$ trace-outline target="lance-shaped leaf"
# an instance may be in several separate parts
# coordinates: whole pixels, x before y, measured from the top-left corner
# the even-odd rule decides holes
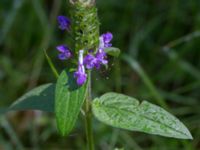
[[[109,48],[105,48],[104,51],[108,54],[115,57],[118,57],[120,53],[120,49],[119,48],[111,47],[107,47]]]
[[[133,131],[138,131],[153,134],[169,137],[184,139],[192,139],[192,137],[190,133],[183,123],[182,123],[175,117],[163,109],[158,106],[157,106],[146,101],[144,101],[141,103],[137,100],[131,97],[125,95],[114,93],[108,93],[96,99],[93,102],[92,106],[93,112],[96,118],[106,124],[116,127],[126,129]]]
[[[33,110],[39,110],[49,112],[54,112],[54,99],[55,85],[51,83],[47,84],[45,84],[35,88],[31,90],[22,96],[18,99],[12,104],[7,108],[0,109],[0,114],[5,113],[11,111],[16,111]]]
[[[74,78],[72,73],[68,73],[65,71],[63,71],[60,75],[57,81],[56,87],[55,98],[55,109],[57,125],[59,131],[62,136],[68,135],[73,128],[75,124],[82,105],[84,101],[86,93],[87,85],[88,84],[84,84],[82,87],[78,86]]]

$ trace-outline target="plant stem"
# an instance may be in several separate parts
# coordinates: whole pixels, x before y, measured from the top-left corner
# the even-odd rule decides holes
[[[88,75],[88,87],[87,96],[85,104],[85,128],[86,132],[87,144],[87,149],[90,150],[94,150],[94,140],[93,136],[92,123],[92,118],[91,103],[92,99],[91,92],[91,72],[89,72]]]

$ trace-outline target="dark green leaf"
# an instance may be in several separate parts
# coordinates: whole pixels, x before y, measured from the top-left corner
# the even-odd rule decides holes
[[[139,131],[152,134],[160,135],[168,137],[171,137],[183,139],[192,139],[192,137],[189,131],[188,130],[179,120],[163,109],[146,101],[145,101],[140,104],[139,101],[131,97],[125,95],[114,93],[108,93],[98,98],[93,101],[93,112],[97,119],[107,124],[112,126],[130,130],[135,131]]]
[[[9,111],[15,111],[32,110],[38,110],[50,112],[54,112],[54,99],[55,85],[50,83],[51,84],[48,84],[42,85],[33,89],[25,94],[14,102],[10,107],[6,108],[0,110],[0,113],[5,113]]]
[[[55,110],[57,123],[58,129],[61,135],[63,136],[68,135],[73,128],[75,124],[82,105],[84,101],[86,93],[86,90],[87,84],[82,85],[84,86],[79,87],[76,83],[74,78],[72,74],[70,73],[67,74],[64,70],[59,77],[57,82],[56,87]]]
[[[120,49],[118,48],[112,47],[108,47],[110,48],[106,48],[104,49],[106,53],[112,56],[117,57],[118,57],[120,53]]]

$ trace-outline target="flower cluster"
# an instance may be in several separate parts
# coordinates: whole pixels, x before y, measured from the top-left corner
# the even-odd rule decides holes
[[[105,65],[108,64],[107,55],[105,51],[105,48],[111,47],[113,45],[110,43],[113,37],[112,33],[108,32],[104,34],[102,34],[99,38],[99,44],[98,49],[96,53],[93,52],[93,50],[79,50],[78,64],[78,68],[76,72],[74,72],[74,77],[76,78],[77,84],[81,86],[82,85],[86,82],[87,78],[87,74],[85,68],[89,70],[94,69],[92,68],[100,69],[101,65]],[[59,52],[58,58],[61,60],[66,60],[72,57],[72,54],[69,48],[65,45],[61,45],[56,47]],[[63,16],[58,16],[58,19],[59,27],[61,30],[65,30],[69,31],[71,23],[71,22],[67,17]]]

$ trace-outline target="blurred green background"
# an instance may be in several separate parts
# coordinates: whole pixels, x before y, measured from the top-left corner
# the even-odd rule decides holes
[[[142,100],[147,100],[164,107],[169,107],[171,112],[183,121],[193,134],[194,140],[180,140],[134,132],[130,132],[113,128],[100,123],[94,119],[94,124],[96,149],[101,150],[112,150],[116,147],[128,150],[196,150],[200,149],[200,8],[200,0],[128,0],[109,0],[103,1],[97,0],[97,5],[99,9],[99,18],[101,22],[101,33],[108,31],[112,32],[114,36],[113,45],[120,48],[123,51],[121,57],[117,59],[110,58],[109,70],[102,69],[100,72],[94,72],[93,79],[93,95],[96,96],[108,91],[115,91],[124,93]],[[61,62],[57,59],[56,45],[68,42],[68,35],[61,32],[57,27],[56,15],[69,15],[69,4],[64,0],[1,0],[0,5],[0,106],[3,107],[8,105],[14,101],[25,92],[40,84],[55,81],[55,79],[42,51],[46,49],[49,55],[53,60],[60,71],[64,68],[65,64]],[[0,117],[0,150],[30,150],[84,150],[86,141],[85,136],[83,119],[81,116],[73,133],[68,138],[62,138],[57,134],[54,115],[38,112],[29,111],[27,112],[13,112]]]

